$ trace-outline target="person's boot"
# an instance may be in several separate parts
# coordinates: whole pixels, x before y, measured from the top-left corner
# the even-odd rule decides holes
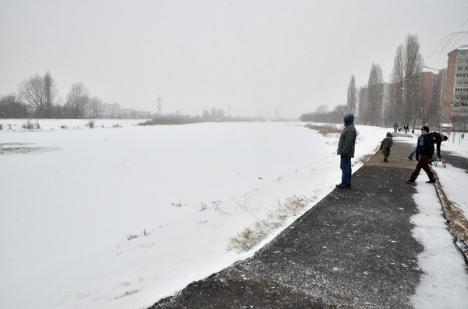
[[[341,189],[351,189],[351,185],[348,185],[338,184],[337,183],[336,188]]]
[[[436,183],[437,178],[433,177],[435,178],[433,178],[428,181],[425,182],[427,183]]]

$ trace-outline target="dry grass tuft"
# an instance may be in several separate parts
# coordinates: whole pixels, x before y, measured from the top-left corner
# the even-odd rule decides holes
[[[272,232],[283,225],[290,216],[297,215],[297,213],[305,207],[310,200],[302,197],[294,196],[282,203],[278,201],[278,206],[267,214],[266,218],[258,221],[252,226],[246,228],[235,236],[231,238],[228,246],[228,250],[236,250],[239,252],[248,251],[267,237]]]
[[[328,134],[334,134],[341,133],[342,130],[336,127],[338,126],[334,125],[328,125],[324,124],[322,125],[312,124],[308,124],[304,127],[317,131],[320,134],[324,136],[325,136]]]
[[[436,186],[435,184],[437,194],[442,205],[442,208],[444,212],[444,216],[447,221],[449,228],[451,233],[454,238],[455,243],[463,254],[466,262],[468,263],[468,221],[465,217],[461,209],[452,201],[448,198],[443,188],[442,184],[436,182]]]

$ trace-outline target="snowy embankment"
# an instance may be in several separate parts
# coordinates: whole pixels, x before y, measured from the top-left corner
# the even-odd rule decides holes
[[[25,131],[23,127],[30,123],[34,127],[39,126],[40,131],[52,130],[83,129],[89,127],[89,123],[93,122],[95,128],[103,128],[118,127],[135,125],[148,120],[146,119],[0,119],[0,125],[2,125],[2,129],[6,131]]]
[[[424,247],[423,252],[418,255],[418,264],[420,268],[424,273],[418,286],[415,294],[411,299],[413,304],[416,309],[444,308],[459,309],[467,308],[468,303],[467,299],[468,291],[468,276],[464,259],[454,244],[443,216],[441,206],[433,186],[422,183],[417,186],[417,193],[414,197],[415,201],[418,206],[419,213],[412,217],[412,223],[416,225],[413,231],[413,235]]]
[[[466,184],[468,184],[468,173],[466,170],[447,164],[447,168],[438,168],[437,173],[439,177],[447,196],[454,204],[463,213],[465,218],[468,218],[468,190],[465,189]],[[442,149],[451,153],[468,159],[468,138],[460,139],[461,134],[457,133],[456,135],[451,137],[447,142],[442,143]],[[467,132],[463,135],[466,136]]]
[[[413,230],[414,237],[425,247],[418,257],[418,265],[424,273],[415,294],[411,300],[416,309],[441,308],[467,308],[468,282],[468,277],[466,265],[462,255],[453,243],[453,238],[448,229],[436,191],[432,185],[424,184],[428,177],[422,170],[417,180],[417,193],[413,196],[420,212],[412,217],[412,223],[416,225]],[[468,182],[468,175],[465,170],[457,168],[448,163],[446,169],[440,164],[432,167],[439,178],[440,184],[451,203],[459,209],[466,219],[468,215],[468,192],[464,187]],[[468,142],[456,138],[442,143],[442,150],[450,152],[456,155],[468,158]],[[409,138],[402,138],[401,141],[416,144],[416,136]]]
[[[103,128],[97,121],[94,130],[68,122],[66,130],[59,129],[64,120],[51,121],[49,127],[41,122],[41,131],[6,129],[0,131],[0,145],[18,145],[0,155],[0,193],[1,197],[0,216],[0,308],[139,308],[147,306],[193,281],[204,277],[250,255],[331,191],[340,179],[339,160],[336,154],[337,135],[323,136],[297,123],[210,123],[189,125],[141,127],[130,125],[136,122],[113,121]],[[246,229],[271,218],[273,214],[283,218],[269,234],[246,253],[228,249],[232,246],[231,239]],[[387,130],[381,128],[357,126],[359,133],[353,171],[361,165],[359,158],[374,152]],[[286,214],[280,209],[292,199],[305,201],[304,205]],[[111,128],[118,122],[122,128]]]
[[[468,174],[466,170],[454,166],[447,162],[445,169],[440,163],[432,167],[437,174],[444,191],[447,195],[448,199],[464,214],[465,218],[468,218],[468,190],[465,189],[465,184],[468,184]],[[451,135],[448,141],[442,142],[441,147],[442,152],[446,151],[453,155],[463,157],[468,160],[468,139],[460,139],[460,133],[456,133]],[[415,135],[410,138],[398,138],[399,141],[416,145],[417,135]],[[419,179],[421,181],[427,177],[422,170]]]

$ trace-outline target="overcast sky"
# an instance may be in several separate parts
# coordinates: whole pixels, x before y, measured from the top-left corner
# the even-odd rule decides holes
[[[457,42],[441,48],[440,43],[450,32],[468,30],[468,1],[462,0],[375,1],[251,0],[166,0],[130,1],[0,0],[0,95],[16,91],[18,84],[36,73],[43,74],[49,69],[57,84],[60,98],[64,99],[72,83],[83,82],[91,93],[110,103],[116,102],[125,107],[151,111],[156,111],[156,99],[159,94],[163,99],[163,111],[196,114],[213,107],[230,110],[232,115],[274,115],[276,108],[282,116],[296,117],[305,112],[314,111],[318,105],[326,104],[332,107],[346,102],[346,92],[351,74],[355,74],[358,85],[366,85],[372,62],[381,64],[386,82],[390,76],[395,50],[408,33],[418,35],[426,65],[437,68],[446,67],[448,49]],[[468,44],[468,35],[457,43]]]

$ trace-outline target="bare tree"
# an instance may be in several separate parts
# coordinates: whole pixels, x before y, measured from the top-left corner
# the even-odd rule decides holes
[[[95,96],[91,98],[89,102],[89,107],[88,112],[89,110],[90,117],[95,119],[101,117],[102,104],[102,100]]]
[[[35,114],[40,117],[43,117],[45,113],[46,107],[44,80],[41,76],[35,75],[22,83],[18,91],[20,98],[26,102],[30,107]]]
[[[23,82],[20,86],[18,91],[20,98],[28,104],[31,110],[36,116],[41,117],[50,117],[52,112],[53,106],[53,101],[55,97],[56,93],[56,89],[55,84],[49,72],[47,72],[43,78],[38,74],[34,76]]]
[[[47,117],[51,117],[53,110],[54,99],[56,94],[56,88],[55,83],[50,74],[50,72],[46,72],[46,73],[43,79],[44,81],[44,116]]]
[[[315,112],[318,113],[325,113],[329,112],[329,107],[326,105],[321,105],[317,107]]]
[[[404,109],[403,107],[405,121],[411,122],[413,132],[417,121],[421,116],[421,101],[419,98],[420,77],[422,69],[423,63],[422,57],[419,51],[420,47],[417,36],[415,35],[408,35],[405,41],[405,45],[404,88]]]
[[[391,102],[392,102],[390,111],[392,120],[402,124],[405,122],[409,123],[409,119],[407,114],[403,113],[403,105],[404,99],[403,95],[405,62],[404,46],[402,44],[397,47],[394,59],[394,64],[392,74],[392,83]]]
[[[356,89],[355,78],[353,74],[351,77],[351,79],[348,87],[347,96],[347,103],[346,105],[348,113],[350,113],[354,114],[356,110]]]
[[[339,123],[343,121],[343,117],[348,113],[349,113],[348,107],[345,105],[339,105],[335,107],[332,112],[329,113],[330,121],[331,122],[335,123]]]
[[[359,91],[358,100],[358,113],[359,119],[361,123],[366,124],[368,123],[368,95],[368,88],[366,87],[361,87]]]
[[[383,96],[383,76],[381,67],[377,64],[373,63],[371,69],[369,77],[368,86],[368,108],[368,116],[367,123],[372,125],[376,125],[382,122],[381,116]]]
[[[85,86],[81,83],[74,83],[71,87],[69,94],[67,95],[67,99],[66,106],[68,110],[71,117],[74,118],[84,118],[87,111],[90,99],[88,91]]]
[[[0,118],[24,118],[28,116],[28,114],[26,106],[20,101],[19,100],[17,96],[13,94],[12,94],[0,97]]]

